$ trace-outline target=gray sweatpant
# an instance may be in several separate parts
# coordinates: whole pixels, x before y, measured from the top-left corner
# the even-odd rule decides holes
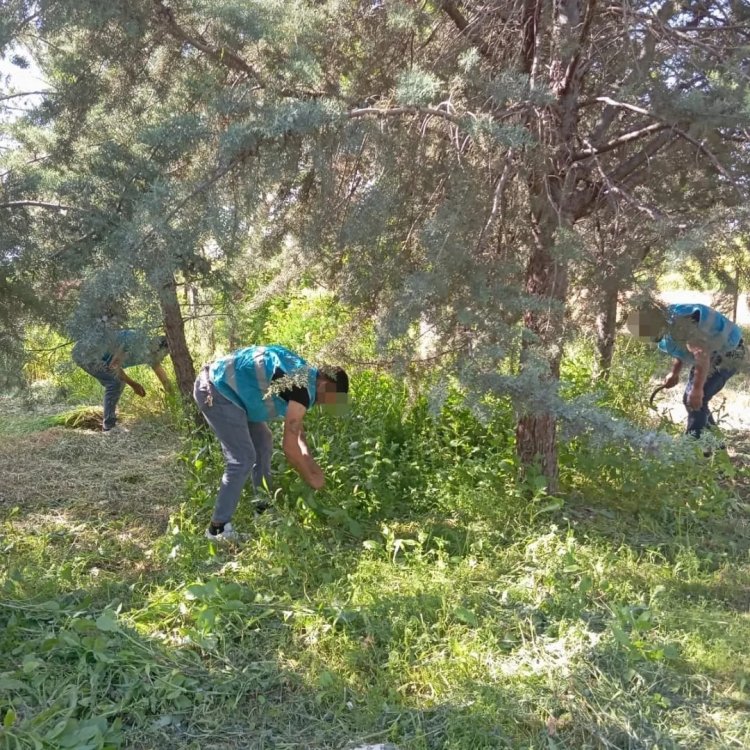
[[[249,422],[245,411],[220,394],[209,380],[208,368],[204,367],[196,380],[193,395],[200,411],[220,442],[225,460],[225,470],[214,508],[212,521],[218,525],[231,520],[239,502],[244,485],[251,474],[254,491],[259,491],[265,482],[270,489],[271,476],[272,433],[266,422]]]

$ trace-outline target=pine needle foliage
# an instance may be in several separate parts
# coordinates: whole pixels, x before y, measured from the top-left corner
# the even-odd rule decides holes
[[[417,329],[430,330],[429,364],[459,373],[474,399],[488,388],[512,394],[534,382],[547,393],[556,391],[573,274],[586,255],[593,217],[659,220],[671,236],[681,231],[669,216],[690,204],[692,185],[706,185],[717,202],[730,208],[744,202],[747,149],[747,76],[743,60],[749,18],[741,5],[718,2],[629,4],[566,0],[550,3],[409,2],[153,1],[75,2],[29,8],[14,2],[2,8],[4,43],[25,42],[51,84],[41,104],[12,126],[16,161],[3,184],[3,212],[22,212],[26,220],[13,266],[31,266],[37,252],[47,273],[37,282],[49,299],[50,276],[81,281],[66,298],[79,305],[70,330],[77,334],[117,299],[135,309],[148,298],[180,330],[185,322],[173,316],[183,283],[224,295],[235,263],[263,271],[279,256],[288,279],[327,286],[363,317],[374,317],[384,358],[402,368],[425,351]],[[555,414],[534,397],[519,404],[518,448],[525,462],[540,454],[546,475],[556,480]],[[185,346],[175,363],[187,383],[192,364]],[[500,370],[523,378],[517,385],[494,376]],[[70,207],[64,210],[24,204],[28,200]],[[55,224],[52,237],[42,231],[44,224]],[[42,165],[34,157],[45,143]]]

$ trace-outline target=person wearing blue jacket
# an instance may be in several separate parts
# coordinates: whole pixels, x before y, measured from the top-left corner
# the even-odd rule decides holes
[[[627,325],[632,334],[654,340],[662,352],[672,357],[672,368],[663,381],[664,387],[668,389],[678,385],[684,364],[691,365],[683,399],[687,412],[687,433],[699,439],[703,430],[716,424],[710,409],[710,401],[736,372],[745,356],[744,344],[740,327],[715,309],[703,304],[686,303],[663,306],[651,305],[631,313]]]
[[[267,422],[276,419],[284,419],[282,446],[285,457],[306,483],[315,490],[322,489],[326,481],[323,472],[310,453],[305,437],[302,424],[304,415],[314,404],[341,405],[346,402],[349,386],[347,373],[340,367],[314,368],[298,355],[282,346],[265,346],[248,346],[203,366],[194,385],[194,398],[200,411],[220,442],[225,461],[225,470],[217,496],[210,524],[205,533],[208,538],[218,542],[239,542],[242,536],[234,530],[231,521],[247,481],[250,477],[256,494],[271,487],[272,434]],[[266,503],[258,502],[260,511]]]

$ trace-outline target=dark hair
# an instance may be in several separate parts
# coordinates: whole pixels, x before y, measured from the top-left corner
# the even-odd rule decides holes
[[[338,366],[322,366],[319,370],[321,376],[332,383],[336,385],[336,392],[346,394],[349,390],[349,379],[348,375],[344,369]]]
[[[158,348],[160,349],[169,350],[168,340],[166,336],[162,336],[158,338]]]

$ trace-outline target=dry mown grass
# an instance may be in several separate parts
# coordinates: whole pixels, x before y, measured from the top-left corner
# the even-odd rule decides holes
[[[128,434],[105,436],[98,430],[53,427],[23,435],[0,435],[0,507],[5,513],[15,507],[20,508],[20,516],[13,520],[20,524],[45,525],[51,523],[84,521],[94,523],[118,519],[135,535],[161,533],[174,506],[182,484],[182,470],[177,460],[180,439],[169,428],[162,425],[137,423]]]

